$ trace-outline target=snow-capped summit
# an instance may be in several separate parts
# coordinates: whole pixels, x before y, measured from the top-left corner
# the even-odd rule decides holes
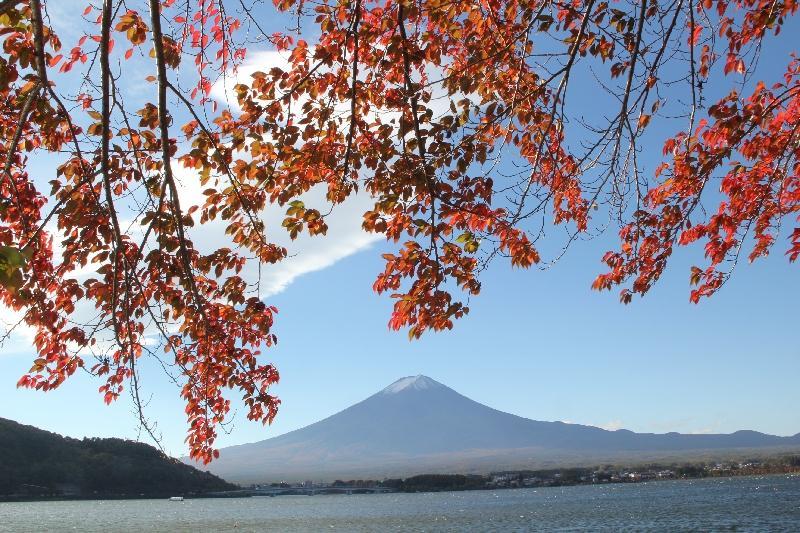
[[[396,394],[406,390],[421,390],[446,387],[445,386],[429,377],[422,375],[404,377],[387,386],[382,392],[385,394]]]

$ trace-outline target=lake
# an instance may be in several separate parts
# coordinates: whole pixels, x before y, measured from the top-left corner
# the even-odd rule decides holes
[[[0,531],[170,531],[464,531],[598,530],[719,531],[800,531],[800,475],[777,476],[728,478],[549,488],[414,494],[293,496],[186,500],[182,502],[149,500],[0,503]]]

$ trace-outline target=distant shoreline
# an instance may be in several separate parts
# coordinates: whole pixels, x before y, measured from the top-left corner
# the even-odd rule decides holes
[[[194,499],[230,498],[243,497],[251,497],[249,496],[233,494],[234,493],[243,491],[231,491],[231,494],[154,494],[127,495],[123,494],[83,495],[72,495],[68,496],[64,495],[34,496],[21,495],[18,497],[14,495],[0,495],[0,504],[6,503],[45,502],[78,501],[108,501],[131,500],[169,500],[169,498],[176,496],[182,496],[187,500]]]
[[[60,501],[152,500],[166,500],[173,495],[193,499],[265,497],[284,495],[321,495],[334,494],[459,492],[463,491],[523,489],[597,485],[612,485],[664,481],[678,481],[715,478],[719,479],[761,476],[800,475],[800,455],[767,462],[738,464],[729,463],[705,464],[691,464],[668,467],[653,465],[645,467],[605,467],[601,470],[585,468],[568,468],[539,471],[518,471],[500,472],[484,475],[440,474],[424,474],[403,479],[338,481],[331,484],[312,486],[277,484],[210,493],[162,494],[144,494],[136,495],[112,494],[77,496],[51,495],[47,496],[15,495],[0,495],[0,503],[14,503]],[[586,478],[586,472],[601,473],[599,477]]]

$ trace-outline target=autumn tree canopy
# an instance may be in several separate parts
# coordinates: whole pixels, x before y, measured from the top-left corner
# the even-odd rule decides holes
[[[272,329],[276,310],[260,299],[257,282],[241,275],[248,262],[275,263],[286,259],[287,249],[274,243],[277,232],[325,236],[330,210],[356,196],[368,195],[374,205],[363,216],[363,228],[397,244],[372,286],[395,300],[389,325],[415,336],[449,327],[469,310],[463,301],[480,291],[479,273],[494,259],[524,268],[556,258],[541,256],[546,233],[563,252],[579,236],[618,230],[621,246],[602,257],[594,289],[619,289],[622,302],[647,292],[665,270],[675,246],[701,243],[707,260],[690,271],[691,301],[713,294],[726,281],[743,251],[751,261],[776,247],[792,261],[800,255],[800,61],[793,55],[777,58],[782,72],[760,82],[757,68],[762,49],[792,23],[796,0],[663,0],[623,1],[475,0],[274,0],[87,0],[82,8],[87,31],[74,42],[62,41],[46,0],[1,0],[0,5],[0,139],[0,298],[35,334],[36,360],[18,385],[49,391],[81,368],[98,376],[106,403],[131,390],[138,402],[137,360],[153,356],[178,368],[189,428],[187,440],[193,459],[212,460],[216,431],[230,410],[229,389],[242,396],[250,420],[272,421],[279,403],[269,390],[279,374],[258,352],[276,342]],[[269,66],[234,85],[235,106],[209,98],[214,84],[231,78],[251,48],[282,51],[287,68]],[[578,115],[570,98],[578,83],[614,104],[595,116]],[[198,227],[224,223],[230,245],[209,251],[192,242]],[[205,199],[187,205],[176,172],[187,171]],[[265,227],[262,214],[268,209],[285,211],[283,227]],[[45,175],[30,172],[31,160],[51,156],[53,169]],[[303,194],[322,187],[326,205],[306,205]],[[662,162],[656,169],[641,166],[642,152],[657,152]],[[284,22],[285,31],[268,31],[265,13]],[[125,67],[136,60],[148,69]]]

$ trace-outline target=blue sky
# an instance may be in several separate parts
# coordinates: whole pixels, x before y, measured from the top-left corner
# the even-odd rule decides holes
[[[729,432],[746,428],[785,436],[800,432],[800,389],[795,385],[800,371],[800,345],[797,341],[797,297],[800,292],[799,269],[784,258],[785,242],[780,239],[771,256],[752,265],[742,263],[722,292],[698,305],[689,304],[689,266],[703,260],[699,247],[677,252],[668,271],[647,297],[628,306],[619,305],[616,293],[595,293],[589,287],[595,275],[603,270],[599,258],[617,243],[613,232],[593,241],[578,241],[553,269],[521,271],[497,261],[483,276],[483,293],[470,302],[471,313],[450,332],[427,335],[417,342],[386,328],[392,301],[373,293],[370,285],[382,266],[380,255],[393,247],[362,236],[357,205],[344,211],[326,241],[304,239],[295,244],[296,259],[286,269],[269,273],[275,282],[267,301],[280,309],[276,326],[280,344],[266,355],[281,370],[281,383],[274,389],[284,403],[272,428],[249,422],[239,413],[217,443],[222,446],[265,439],[319,420],[363,399],[403,375],[426,374],[465,395],[497,409],[540,420],[557,420],[650,432]],[[137,437],[136,420],[127,397],[108,407],[96,391],[99,382],[78,374],[58,390],[46,394],[14,388],[18,377],[28,369],[35,354],[22,335],[0,349],[0,416],[72,436],[104,436]],[[185,418],[178,392],[156,369],[145,366],[143,379],[148,415],[157,422],[167,452],[184,454]],[[570,96],[590,105],[592,88],[585,86]],[[51,159],[32,162],[41,173],[52,171]],[[660,155],[660,144],[655,144],[647,161],[652,164]]]

